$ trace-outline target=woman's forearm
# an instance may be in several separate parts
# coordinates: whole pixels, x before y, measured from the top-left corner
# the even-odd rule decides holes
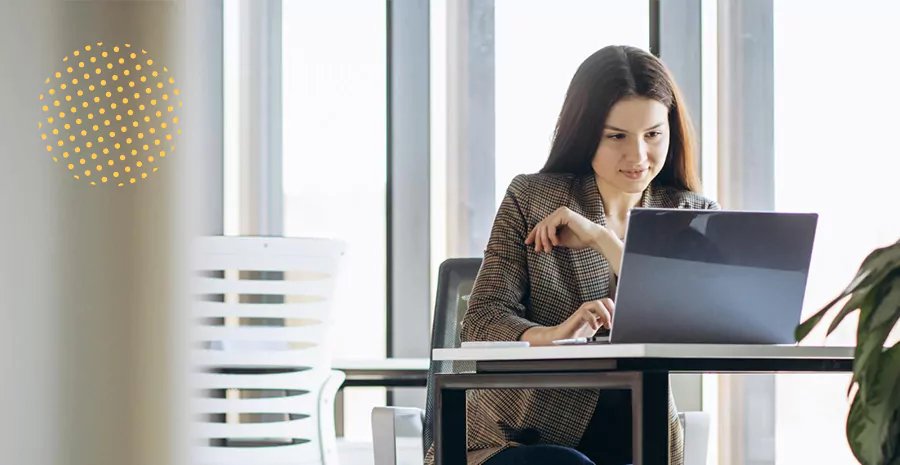
[[[593,242],[592,247],[594,250],[600,253],[606,258],[610,265],[614,274],[618,277],[624,251],[624,244],[615,234],[605,227],[599,226],[598,234]]]
[[[555,327],[535,326],[528,329],[521,335],[519,340],[529,342],[531,346],[543,346],[552,345],[553,340],[557,339],[554,335],[553,331]]]

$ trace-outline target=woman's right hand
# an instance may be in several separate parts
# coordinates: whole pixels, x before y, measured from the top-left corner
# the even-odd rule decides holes
[[[584,337],[592,337],[602,327],[610,328],[612,316],[615,306],[611,299],[606,298],[598,300],[586,302],[561,324],[549,327],[537,326],[529,329],[521,336],[519,340],[528,341],[534,346],[541,346],[552,345],[554,340]]]
[[[579,307],[573,314],[562,323],[554,327],[555,339],[567,339],[583,337],[592,337],[602,327],[610,328],[612,316],[615,307],[613,301],[607,297],[603,299],[586,302]]]

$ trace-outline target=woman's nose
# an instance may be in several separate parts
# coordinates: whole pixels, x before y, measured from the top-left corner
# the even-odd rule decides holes
[[[629,148],[626,152],[624,157],[626,161],[637,162],[637,163],[642,162],[648,158],[648,145],[644,140],[639,140]]]

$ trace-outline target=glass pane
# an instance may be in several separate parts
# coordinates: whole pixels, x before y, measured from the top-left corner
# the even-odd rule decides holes
[[[896,43],[900,35],[895,25],[900,17],[900,4],[878,0],[858,1],[784,0],[774,2],[775,180],[777,210],[818,212],[820,217],[804,308],[804,319],[823,306],[850,282],[863,258],[873,249],[894,242],[900,235],[900,216],[896,215],[896,173],[900,168],[900,160],[892,148],[889,137],[900,95],[880,87],[884,49],[880,44]],[[812,463],[857,464],[850,452],[844,427],[849,403],[846,394],[849,376],[843,375],[779,376],[777,382],[777,464]],[[850,318],[826,342],[830,345],[854,345],[856,318]],[[809,340],[813,344],[823,343],[824,330]],[[841,24],[841,34],[835,34],[834,25]]]
[[[611,44],[630,45],[647,49],[649,45],[649,2],[612,0],[495,0],[496,114],[496,205],[498,205],[510,181],[516,174],[537,172],[543,165],[548,155],[555,124],[570,80],[581,62],[598,49]]]
[[[367,0],[337,0],[322,2],[288,0],[283,2],[283,164],[285,236],[331,236],[346,241],[348,248],[335,298],[334,327],[336,337],[352,339],[353,343],[334,343],[334,359],[371,359],[384,357],[386,345],[385,312],[386,292],[386,16],[384,3]],[[371,441],[370,414],[372,405],[384,405],[384,389],[364,390],[346,390],[346,437]]]

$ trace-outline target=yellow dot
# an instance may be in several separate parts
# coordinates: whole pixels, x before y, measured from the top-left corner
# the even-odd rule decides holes
[[[142,167],[142,165],[143,165],[141,161],[137,161],[136,164],[137,167]]]
[[[117,149],[120,149],[121,148],[121,144],[117,143],[113,146]]]
[[[134,148],[131,152],[132,157],[133,156],[137,155],[137,150],[134,150]]]
[[[145,109],[145,107],[142,103],[140,106],[139,104],[139,109],[142,111],[146,110]],[[151,102],[152,104],[152,101]]]
[[[95,74],[99,75],[102,72],[100,68],[96,68],[95,70]]]
[[[145,151],[149,149],[149,146],[145,144],[143,147],[143,151],[144,149]]]
[[[82,105],[82,107],[87,108],[88,106],[88,102],[83,102]]]
[[[124,58],[119,58],[118,63],[120,64],[124,64],[124,60],[125,62]]]
[[[105,86],[107,82],[105,81],[107,80],[101,80],[101,86]]]
[[[102,165],[96,165],[96,171],[102,171]]]
[[[86,51],[90,51],[91,50],[91,46],[90,45],[86,45],[85,48]]]
[[[87,162],[82,158],[82,159],[79,160],[79,163],[83,165]]]
[[[127,104],[129,101],[130,100],[126,97],[127,98],[123,98],[122,101],[123,104]]]
[[[45,84],[46,83],[50,83],[50,78],[46,78]]]
[[[161,127],[162,129],[166,129],[167,128],[167,124],[163,122],[162,124],[161,122]]]
[[[70,139],[71,142],[74,142],[76,138],[74,135],[70,135],[69,139]]]
[[[141,76],[140,81],[142,82],[146,82],[147,79],[146,76]]]
[[[109,166],[113,166],[114,165],[114,161],[113,160],[109,160],[108,163]]]
[[[106,178],[105,176],[101,178],[102,182],[106,183],[107,181],[107,176]]]
[[[78,84],[79,80],[77,78],[73,78],[72,80],[72,84],[74,85]]]
[[[135,121],[131,124],[135,127],[138,127],[139,123],[136,121]]]
[[[84,172],[86,176],[90,176],[91,173],[90,170],[85,170],[85,172]]]
[[[104,123],[105,126],[109,126],[110,125],[110,121],[109,120],[105,120]]]
[[[52,132],[54,135],[58,135],[58,129],[54,128]]]
[[[117,75],[113,75],[112,78],[113,81],[117,81],[118,80],[118,76]]]
[[[42,108],[43,112],[44,110],[45,112],[49,110],[49,107],[45,105]]]
[[[160,157],[165,157],[166,155],[167,154],[163,151],[160,152]]]
[[[152,134],[155,134],[156,130],[155,128],[150,128],[149,132]]]
[[[86,130],[82,130],[81,133],[82,136],[86,136],[87,132]]]
[[[42,124],[40,121],[38,124],[39,129],[42,128]]]
[[[153,71],[152,74],[153,77],[157,77],[158,76],[158,72],[157,71]]]
[[[127,138],[126,141],[127,144],[131,144],[132,143],[132,139],[131,138]]]
[[[74,179],[80,179],[78,175],[74,175]]]
[[[105,114],[106,111],[105,108],[100,108],[99,111],[100,114]]]
[[[78,96],[82,96],[83,95],[83,91],[82,90],[78,90],[77,93]]]
[[[120,160],[124,161],[126,159],[125,155],[120,155]]]
[[[64,142],[62,141],[58,141],[57,145],[61,147],[62,146],[64,145]]]
[[[80,147],[77,147],[74,149],[75,153],[80,153],[81,149]]]
[[[68,165],[68,169],[73,170],[74,168],[74,164],[69,163],[71,164]]]
[[[104,142],[104,138],[101,136],[99,137],[98,138],[98,142],[100,143]]]
[[[54,118],[52,117],[48,117],[47,119],[48,123],[52,123],[54,122]]]
[[[113,175],[113,176],[117,178],[118,176],[119,178],[119,174],[118,172],[114,172]]]
[[[142,65],[139,64],[135,65],[135,70],[141,70],[141,66]]]
[[[179,122],[177,117],[173,118],[173,123],[176,124]]]
[[[59,115],[60,118],[64,118],[65,117],[65,113],[64,112],[60,112]]]
[[[50,152],[54,149],[51,148],[53,147],[49,145],[47,146],[46,147],[47,151]]]
[[[86,80],[90,79],[90,75],[89,73],[85,73],[83,76],[84,79]]]
[[[154,157],[151,155],[152,156],[148,156],[148,162],[152,162],[151,163],[154,161]]]
[[[152,92],[152,89],[150,88],[146,88],[145,91],[148,95],[149,94]]]
[[[56,72],[55,75],[56,78],[61,78],[61,74],[60,72]]]
[[[91,148],[93,146],[92,142],[88,142],[85,144],[87,148]]]
[[[99,126],[97,125],[93,125],[92,129],[95,131],[97,131],[99,128]]]
[[[143,179],[147,178],[148,174],[147,176],[147,173],[142,173],[141,176]]]
[[[136,84],[132,81],[129,82],[129,87],[134,87],[135,85]]]
[[[163,83],[158,83],[157,86],[158,88],[162,89],[163,87]]]
[[[60,105],[60,101],[56,100],[55,100],[53,104],[58,107]]]
[[[111,109],[116,109],[117,107],[116,103],[113,102],[110,106]]]
[[[136,58],[136,54],[135,53],[131,53],[130,56],[131,59],[135,59]]]
[[[95,62],[96,62],[96,57],[91,57],[90,60],[92,63]]]
[[[138,136],[139,139],[143,139],[144,136],[143,133],[139,133]]]
[[[84,63],[85,62],[79,62],[78,64],[79,68],[83,68],[85,66]]]
[[[127,128],[124,126],[121,127],[121,132],[123,132],[123,133],[127,131]]]
[[[109,149],[108,148],[104,148],[103,151],[104,154],[108,154],[109,153]]]
[[[114,52],[119,52],[119,48],[120,47],[116,46],[113,48]]]
[[[152,59],[148,59],[147,61],[147,65],[151,65],[153,64],[153,60]]]
[[[92,113],[89,113],[88,115],[88,119],[93,119],[93,117],[94,117]]]
[[[111,93],[110,91],[107,91],[105,94],[106,97],[109,98],[110,98],[112,94]]]
[[[107,66],[108,69],[112,69],[113,68],[113,64],[112,63],[108,63]]]
[[[68,95],[65,97],[66,101],[71,101],[72,97],[71,95]]]
[[[95,86],[91,85],[90,84],[89,89],[90,91],[94,91],[95,90]]]
[[[57,157],[52,157],[52,158],[54,162],[58,162],[58,161]]]
[[[150,122],[150,118],[149,116],[145,116],[144,119],[145,122]]]
[[[113,138],[114,138],[116,133],[113,131],[112,130],[109,134],[110,137]]]
[[[174,78],[170,77],[169,79],[169,83],[172,84],[174,84],[175,81]]]
[[[100,98],[95,96],[94,98],[94,102],[97,103],[99,103],[100,99]]]
[[[174,110],[173,106],[168,106],[167,110],[168,112],[172,112]]]
[[[60,89],[65,90],[67,88],[67,84],[63,83],[61,84],[60,85]],[[51,93],[52,95],[52,92]]]
[[[158,170],[158,167],[154,167],[152,171],[155,172]]]
[[[131,178],[130,181],[130,183],[134,183],[136,182],[135,178]]]
[[[67,122],[64,126],[64,129],[69,130],[71,127]]]
[[[137,93],[137,92],[133,94],[133,96],[135,99],[139,99],[140,97],[140,93]]]
[[[129,72],[131,71],[127,69],[123,71],[123,73],[125,76],[129,76],[131,72]]]
[[[68,72],[66,73],[71,73],[73,72],[73,68],[71,67],[67,67],[66,71]]]
[[[63,154],[63,158],[67,158],[69,157],[69,153],[68,152],[64,152]]]
[[[122,86],[118,86],[120,87],[117,87],[117,91],[121,93],[123,91],[123,87]]]
[[[125,169],[126,172],[130,172],[131,170],[130,166],[126,166]]]
[[[161,117],[162,113],[161,111],[158,111],[154,114],[158,117]]]
[[[108,52],[104,51],[105,52],[102,52],[101,56],[104,57],[104,58],[108,56]]]
[[[93,159],[97,159],[98,155],[96,153],[92,153],[91,158]]]
[[[76,119],[76,124],[81,124],[82,122],[83,121],[79,118]]]

